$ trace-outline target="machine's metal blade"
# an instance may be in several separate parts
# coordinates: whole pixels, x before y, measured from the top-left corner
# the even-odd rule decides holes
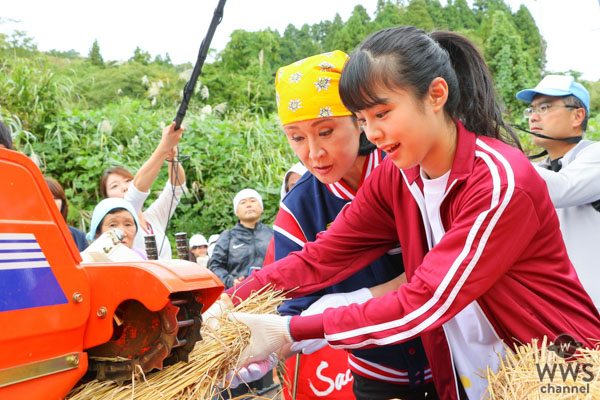
[[[114,334],[110,341],[89,350],[90,364],[89,370],[97,379],[104,380],[109,379],[121,383],[126,380],[130,380],[139,373],[163,368],[163,363],[167,358],[167,363],[173,363],[181,360],[187,362],[187,356],[197,341],[201,339],[200,335],[201,315],[202,306],[192,293],[173,294],[169,303],[160,312],[151,312],[140,303],[135,301],[126,301],[117,308],[113,322]]]

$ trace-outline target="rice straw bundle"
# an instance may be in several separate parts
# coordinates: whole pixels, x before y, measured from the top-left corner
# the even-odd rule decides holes
[[[210,332],[204,323],[201,329],[203,340],[197,343],[190,355],[187,363],[181,362],[167,367],[161,371],[153,372],[145,376],[141,374],[129,383],[121,386],[111,381],[93,381],[72,390],[66,398],[73,400],[82,400],[111,399],[118,400],[143,399],[147,400],[170,399],[182,400],[195,399],[211,399],[218,391],[216,385],[227,387],[226,374],[234,369],[238,362],[242,351],[250,341],[250,332],[246,325],[231,321],[228,317],[229,312],[239,312],[259,314],[275,314],[277,306],[285,300],[284,293],[266,287],[248,297],[233,309],[225,312],[220,318],[219,332]]]
[[[548,350],[548,342],[545,335],[539,347],[538,339],[534,339],[531,344],[521,345],[515,345],[514,353],[508,349],[504,358],[500,356],[500,366],[496,374],[489,367],[483,376],[487,378],[489,383],[486,398],[501,400],[529,399],[533,400],[552,399],[576,400],[583,399],[600,399],[600,350],[583,348],[571,359],[566,360],[558,356],[556,352]],[[578,371],[576,380],[573,379],[573,374]],[[553,380],[548,373],[553,370]],[[542,370],[543,380],[539,377]],[[571,373],[565,373],[570,368]]]

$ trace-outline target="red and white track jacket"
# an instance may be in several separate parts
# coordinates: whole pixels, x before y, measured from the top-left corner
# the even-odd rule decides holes
[[[559,334],[568,333],[589,348],[595,344],[589,339],[600,339],[600,316],[583,288],[567,255],[556,214],[545,184],[522,152],[497,140],[474,135],[459,122],[457,148],[440,214],[446,232],[441,241],[429,251],[431,233],[425,230],[423,220],[425,213],[419,166],[401,171],[389,159],[373,172],[351,204],[344,209],[329,229],[303,249],[263,269],[241,284],[237,294],[244,299],[250,291],[271,283],[282,289],[300,288],[292,293],[295,297],[307,294],[341,281],[383,254],[400,240],[408,282],[396,291],[362,304],[326,310],[322,315],[292,318],[290,325],[291,335],[297,340],[325,335],[331,346],[345,348],[379,346],[404,341],[420,335],[427,352],[439,397],[445,399],[458,399],[452,359],[442,325],[475,300],[498,337],[508,344],[529,342],[546,334],[552,340]]]

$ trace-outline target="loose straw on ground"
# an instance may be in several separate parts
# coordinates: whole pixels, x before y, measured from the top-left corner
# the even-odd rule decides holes
[[[600,399],[600,351],[596,349],[580,349],[573,359],[564,359],[558,356],[555,351],[548,350],[547,338],[544,337],[540,346],[535,338],[531,344],[516,346],[514,351],[507,351],[505,356],[500,358],[500,365],[497,374],[489,368],[484,375],[488,379],[489,385],[485,398],[497,400],[551,400],[561,399],[566,400]],[[549,371],[554,371],[553,378],[550,377]],[[574,373],[564,373],[570,369]],[[572,378],[576,372],[577,379]]]
[[[228,311],[221,316],[218,332],[210,332],[204,324],[202,330],[203,341],[197,343],[194,349],[189,355],[188,363],[181,362],[167,367],[160,371],[152,372],[120,387],[112,381],[99,381],[95,380],[74,389],[66,398],[72,400],[97,400],[101,399],[122,400],[138,399],[151,400],[167,400],[210,399],[220,391],[216,386],[227,387],[226,374],[234,369],[245,346],[249,343],[250,331],[244,324],[227,319]],[[284,293],[266,287],[250,296],[231,311],[259,314],[275,314],[277,308],[285,299]]]

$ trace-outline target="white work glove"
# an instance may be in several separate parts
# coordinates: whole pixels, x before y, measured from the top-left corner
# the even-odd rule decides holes
[[[363,288],[352,292],[328,294],[323,296],[301,313],[302,316],[319,314],[323,313],[326,308],[333,308],[341,306],[346,306],[353,303],[361,304],[374,297],[368,288]],[[315,352],[326,346],[329,343],[324,339],[309,339],[293,343],[290,350],[294,352],[301,352],[304,354],[310,354]]]
[[[289,322],[292,317],[264,314],[230,313],[229,318],[233,320],[247,325],[251,332],[250,342],[241,353],[239,365],[243,365],[264,360],[268,358],[273,353],[277,351],[285,345],[294,342],[289,331]]]
[[[222,298],[214,302],[206,311],[202,313],[203,324],[207,327],[209,331],[216,331],[219,325],[219,318],[228,310],[232,308],[231,300],[227,301],[227,300],[224,301],[222,296]]]
[[[247,364],[236,372],[231,371],[227,375],[227,380],[230,381],[229,388],[236,388],[243,383],[248,383],[259,379],[266,375],[270,371],[278,364],[278,359],[277,354],[273,353],[264,360]]]

